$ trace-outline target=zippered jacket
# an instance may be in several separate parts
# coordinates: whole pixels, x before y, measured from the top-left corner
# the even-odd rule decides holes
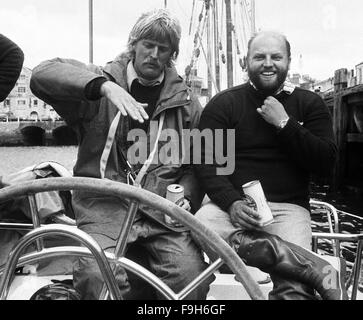
[[[33,93],[54,108],[57,112],[77,134],[79,145],[77,161],[73,171],[74,176],[101,178],[100,169],[100,162],[111,124],[118,112],[117,108],[104,97],[94,101],[88,100],[85,95],[87,85],[99,77],[105,77],[127,90],[127,65],[130,60],[126,54],[122,54],[102,68],[92,64],[88,65],[75,60],[58,58],[43,62],[33,70],[30,86]],[[161,139],[158,143],[158,151],[142,182],[142,187],[163,197],[166,195],[166,189],[169,184],[179,183],[184,186],[185,195],[191,202],[192,212],[196,212],[200,205],[203,195],[200,190],[192,167],[184,156],[191,153],[186,147],[183,135],[183,129],[190,129],[197,128],[202,109],[198,100],[191,95],[190,89],[179,75],[174,67],[165,68],[165,82],[152,117],[147,135],[148,141],[155,142],[158,129],[158,124],[161,114],[165,115],[162,129],[171,129],[179,135],[176,144],[178,161],[173,161],[169,164],[164,164],[160,161],[167,151],[167,139]],[[128,204],[128,199],[121,200],[110,196],[81,191],[73,191],[73,203],[78,227],[87,232],[106,234],[112,238],[117,238],[127,210]],[[128,151],[131,145],[135,146],[132,141],[128,141],[129,125],[129,118],[121,115],[105,170],[105,179],[126,183],[126,174],[125,159],[131,160]],[[173,228],[165,223],[164,213],[141,204],[139,212],[145,214],[170,229],[177,231],[186,230],[182,228]],[[150,142],[148,148],[148,154],[153,146]],[[140,145],[141,152],[147,146]],[[140,166],[135,165],[133,169],[137,170]]]

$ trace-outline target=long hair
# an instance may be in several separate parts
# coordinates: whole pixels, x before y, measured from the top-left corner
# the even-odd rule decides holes
[[[170,12],[164,9],[157,9],[143,14],[137,21],[130,33],[127,46],[128,54],[131,59],[133,59],[135,55],[134,46],[139,40],[146,39],[162,42],[168,42],[170,45],[172,50],[170,59],[167,66],[171,66],[178,56],[179,52],[179,46],[181,35],[181,27],[178,19],[170,14]]]

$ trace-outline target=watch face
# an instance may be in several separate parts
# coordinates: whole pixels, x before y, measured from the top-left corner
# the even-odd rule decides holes
[[[286,125],[289,119],[286,119],[281,121],[279,126],[281,130],[282,129],[286,126]]]

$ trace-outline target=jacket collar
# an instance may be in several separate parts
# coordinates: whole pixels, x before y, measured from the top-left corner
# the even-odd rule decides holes
[[[188,88],[181,77],[178,74],[174,66],[170,67],[166,67],[164,73],[165,79],[165,83],[160,96],[159,103],[168,100],[173,97],[177,94],[183,92],[183,91],[187,92]],[[104,72],[108,74],[122,87],[127,90],[128,89],[127,76],[127,66],[131,60],[129,56],[125,53],[121,53],[111,62],[107,63],[103,70]]]

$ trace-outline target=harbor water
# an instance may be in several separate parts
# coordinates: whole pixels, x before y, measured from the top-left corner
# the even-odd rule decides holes
[[[29,147],[19,146],[17,147],[0,147],[0,158],[1,162],[0,167],[0,176],[7,175],[23,169],[29,166],[35,165],[45,161],[54,161],[61,164],[71,172],[76,161],[77,153],[77,146],[58,146],[54,147],[40,146],[33,146]]]
[[[77,146],[33,146],[29,147],[23,146],[18,146],[16,147],[0,147],[0,176],[10,174],[23,169],[29,166],[35,165],[45,161],[54,161],[60,163],[71,172],[75,164],[77,155]],[[315,199],[328,202],[335,206],[340,210],[359,216],[363,217],[363,199],[362,195],[346,191],[347,192],[340,191],[333,194],[328,192],[328,187],[324,186],[312,185],[312,197]]]

